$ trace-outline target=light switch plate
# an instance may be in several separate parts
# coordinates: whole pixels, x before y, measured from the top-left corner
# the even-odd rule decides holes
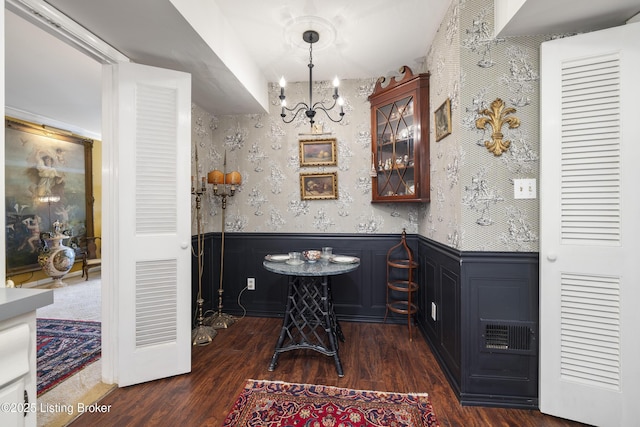
[[[536,179],[514,179],[514,199],[536,199]]]

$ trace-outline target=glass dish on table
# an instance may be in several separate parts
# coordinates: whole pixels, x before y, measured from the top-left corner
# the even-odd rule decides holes
[[[360,261],[359,258],[350,256],[340,255],[334,255],[329,258],[330,261],[334,263],[345,264],[349,264],[356,263]]]
[[[276,254],[272,255],[270,254],[265,256],[265,260],[267,261],[274,262],[284,262],[289,261],[290,257],[288,254]]]

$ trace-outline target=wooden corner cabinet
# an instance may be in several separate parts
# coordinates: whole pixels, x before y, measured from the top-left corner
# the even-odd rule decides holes
[[[409,67],[403,66],[400,70],[401,76],[392,78],[387,85],[384,77],[379,78],[369,99],[371,106],[372,132],[372,202],[430,202],[429,133],[429,73],[414,75]]]

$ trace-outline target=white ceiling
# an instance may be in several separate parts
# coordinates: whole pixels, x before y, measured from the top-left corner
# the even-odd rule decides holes
[[[392,74],[402,65],[417,67],[423,60],[449,4],[450,0],[370,0],[364,1],[310,0],[48,0],[48,2],[137,63],[190,72],[193,80],[192,99],[214,115],[262,112],[267,106],[267,83],[276,81],[283,75],[290,81],[307,81],[309,49],[302,39],[302,32],[309,28],[319,31],[322,39],[314,46],[314,80],[375,77]],[[43,117],[85,129],[92,135],[100,135],[100,64],[58,41],[52,36],[5,9],[5,95],[8,111],[27,111]],[[622,24],[640,10],[640,0],[585,1],[581,0],[520,0],[525,3],[502,31],[501,35],[542,34],[589,31]]]

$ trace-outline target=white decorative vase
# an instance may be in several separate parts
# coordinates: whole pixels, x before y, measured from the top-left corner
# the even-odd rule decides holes
[[[46,239],[51,242],[51,246],[44,244],[38,257],[38,261],[44,272],[50,276],[54,281],[53,287],[62,287],[67,285],[62,281],[62,277],[70,271],[74,264],[75,258],[75,253],[73,249],[63,244],[63,240],[68,239],[67,235],[57,232],[55,235],[51,233],[42,233],[42,242]]]

